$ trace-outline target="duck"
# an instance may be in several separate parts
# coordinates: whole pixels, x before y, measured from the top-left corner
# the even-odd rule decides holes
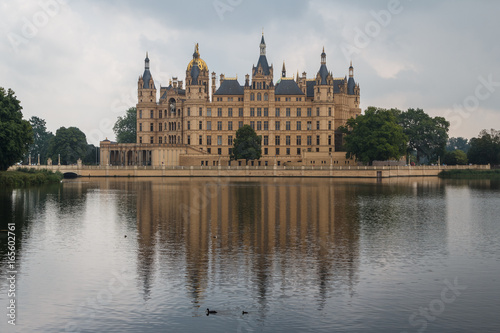
[[[218,312],[214,310],[209,310],[209,308],[207,308],[206,313],[207,315],[211,314],[215,314]]]
[[[242,311],[242,315],[248,314],[248,312],[244,311]]]

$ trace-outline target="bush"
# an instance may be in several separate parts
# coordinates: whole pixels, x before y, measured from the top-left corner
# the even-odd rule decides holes
[[[8,187],[20,187],[34,185],[39,185],[51,183],[56,183],[60,181],[64,176],[59,172],[53,172],[45,169],[41,170],[38,170],[26,168],[18,168],[17,171],[10,171],[0,172],[0,185]]]

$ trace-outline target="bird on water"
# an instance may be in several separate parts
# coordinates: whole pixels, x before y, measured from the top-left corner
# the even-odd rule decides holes
[[[211,314],[215,314],[218,312],[214,310],[209,310],[209,308],[207,308],[206,313],[207,315]]]
[[[242,311],[242,315],[248,314],[248,312],[244,311]]]

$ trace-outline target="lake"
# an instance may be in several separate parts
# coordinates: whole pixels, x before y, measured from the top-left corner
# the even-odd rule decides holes
[[[54,185],[27,189],[0,190],[0,304],[3,312],[0,323],[0,332],[391,332],[500,332],[500,182],[485,180],[446,181],[435,178],[409,178],[374,180],[275,178],[79,178]],[[9,251],[7,229],[13,227],[15,235],[14,251]],[[206,316],[207,307],[218,312]]]

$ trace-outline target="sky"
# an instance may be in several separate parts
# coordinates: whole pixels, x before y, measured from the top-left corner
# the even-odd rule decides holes
[[[482,129],[500,128],[500,45],[498,41],[500,1],[471,1],[363,0],[357,1],[303,0],[264,1],[258,0],[123,1],[73,0],[2,0],[0,7],[0,86],[14,91],[21,102],[25,119],[36,116],[46,121],[48,130],[54,133],[61,127],[78,127],[86,134],[88,142],[97,145],[100,140],[115,138],[112,128],[118,117],[137,103],[137,80],[144,70],[144,57],[149,53],[152,74],[157,87],[167,86],[173,76],[185,81],[185,73],[196,43],[211,72],[228,77],[238,77],[241,85],[258,60],[261,36],[264,31],[268,60],[275,68],[274,81],[278,80],[284,61],[289,77],[305,71],[308,78],[314,78],[320,66],[320,56],[323,46],[327,55],[327,66],[336,78],[348,75],[349,63],[353,63],[355,80],[360,84],[362,111],[371,106],[402,109],[420,108],[430,115],[444,117],[451,123],[449,137],[476,137]]]

